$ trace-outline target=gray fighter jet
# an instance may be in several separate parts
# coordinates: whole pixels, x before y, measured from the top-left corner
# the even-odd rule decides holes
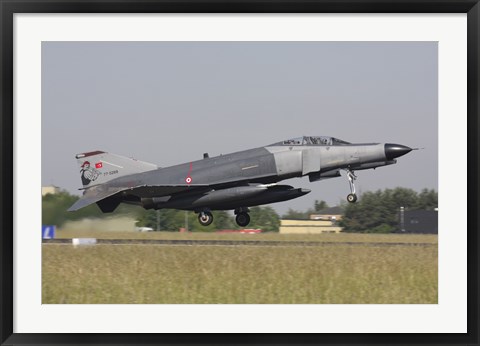
[[[83,197],[70,207],[68,211],[74,211],[94,203],[105,213],[114,211],[120,203],[136,204],[146,209],[162,209],[167,208],[193,211],[197,213],[200,224],[207,226],[213,222],[212,210],[234,210],[237,224],[243,227],[249,224],[248,207],[290,200],[307,194],[311,190],[276,184],[285,179],[308,175],[311,182],[342,176],[339,171],[345,171],[350,185],[351,192],[347,197],[348,202],[354,203],[357,199],[354,182],[356,178],[354,171],[358,170],[373,169],[396,163],[396,158],[409,153],[412,149],[404,145],[375,143],[353,144],[333,137],[321,136],[304,136],[297,138],[286,140],[263,147],[212,157],[205,153],[202,159],[169,167],[160,168],[153,164],[101,151],[87,152],[76,155],[84,190]]]

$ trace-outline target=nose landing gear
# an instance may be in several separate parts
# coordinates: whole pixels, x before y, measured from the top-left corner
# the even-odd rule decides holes
[[[348,169],[346,170],[347,174],[347,179],[348,177],[351,192],[347,197],[347,201],[350,203],[355,203],[357,200],[357,196],[355,192],[355,187],[354,182],[357,178],[357,177],[352,170]]]

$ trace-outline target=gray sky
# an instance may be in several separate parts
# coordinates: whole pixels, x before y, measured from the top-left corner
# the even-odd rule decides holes
[[[213,156],[265,145],[285,139],[305,135],[323,135],[332,136],[351,142],[388,142],[423,148],[398,159],[398,163],[387,167],[357,172],[357,193],[401,186],[419,191],[424,188],[438,189],[438,57],[437,42],[42,42],[42,184],[58,186],[78,195],[81,185],[80,176],[74,155],[81,152],[102,150],[151,162],[163,167],[202,158],[204,151]],[[348,180],[343,177],[312,183],[307,178],[286,180],[286,184],[312,189],[311,193],[298,199],[270,205],[282,214],[289,208],[304,210],[312,206],[315,199],[324,200],[330,205],[337,205],[349,192]]]

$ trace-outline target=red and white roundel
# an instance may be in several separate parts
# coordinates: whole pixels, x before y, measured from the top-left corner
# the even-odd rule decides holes
[[[192,181],[192,179],[189,175],[185,180],[187,184],[190,184]]]

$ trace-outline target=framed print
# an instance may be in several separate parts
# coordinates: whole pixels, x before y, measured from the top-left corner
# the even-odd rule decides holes
[[[230,2],[136,2],[2,1],[2,151],[0,166],[2,198],[1,215],[1,344],[396,344],[478,344],[478,201],[479,1],[415,2],[394,1]],[[366,245],[364,230],[339,243],[337,234],[325,234],[320,246],[312,235],[274,237],[253,221],[257,205],[279,202],[271,211],[284,215],[322,203],[347,208],[353,197],[383,196],[379,189],[433,197],[438,236],[407,238],[403,228],[416,226],[424,217],[395,210],[389,220],[369,226],[378,241]],[[67,233],[66,221],[55,217],[60,209],[78,210],[96,203],[104,213],[115,210],[122,201],[161,211],[129,222],[131,234],[139,234],[138,252],[131,252],[129,240],[102,238],[97,228],[94,232]],[[292,204],[266,197],[250,203],[245,209],[233,202],[232,192],[274,188],[277,195],[287,188],[307,196]],[[385,162],[345,163],[334,153],[336,144],[345,152],[358,145],[349,160],[374,155],[372,145],[381,146]],[[231,243],[218,243],[206,236],[212,218],[237,220],[217,226],[224,234],[246,231]],[[47,208],[39,190],[47,185],[65,190],[66,205]],[[291,185],[278,185],[268,169],[285,179],[294,177],[291,161],[298,158],[307,181],[292,180]],[[229,162],[240,157],[242,184],[228,185],[225,179],[234,170]],[[168,182],[152,183],[147,173],[154,169],[171,170]],[[156,239],[155,251],[148,245],[156,231],[166,229],[178,231],[174,238]],[[341,221],[330,215],[326,226],[361,229],[359,224]],[[325,219],[312,211],[303,227],[309,232]],[[216,214],[212,204],[217,197],[236,214]],[[120,176],[132,186],[113,191],[108,182]],[[277,230],[300,228],[299,221],[278,223]],[[226,167],[218,177],[208,170],[219,161]],[[198,188],[196,209],[187,193],[191,187]],[[305,153],[286,139],[300,136]],[[215,189],[206,184],[195,186],[197,179],[215,179]],[[337,164],[327,177],[315,165],[325,166]],[[135,184],[129,174],[139,174],[146,179]],[[322,145],[320,160],[313,154],[315,145]],[[169,189],[168,199],[156,194],[159,189]],[[180,208],[181,214],[169,214],[162,209]],[[201,174],[195,171],[197,163],[207,162]],[[367,272],[355,271],[363,258]],[[313,181],[336,177],[344,177],[314,185]],[[370,217],[375,213],[367,208],[359,212]],[[262,153],[253,163],[251,153]],[[195,252],[203,240],[203,253]],[[141,196],[129,191],[142,188]],[[244,195],[242,204],[254,197]],[[258,176],[248,175],[262,168]]]

